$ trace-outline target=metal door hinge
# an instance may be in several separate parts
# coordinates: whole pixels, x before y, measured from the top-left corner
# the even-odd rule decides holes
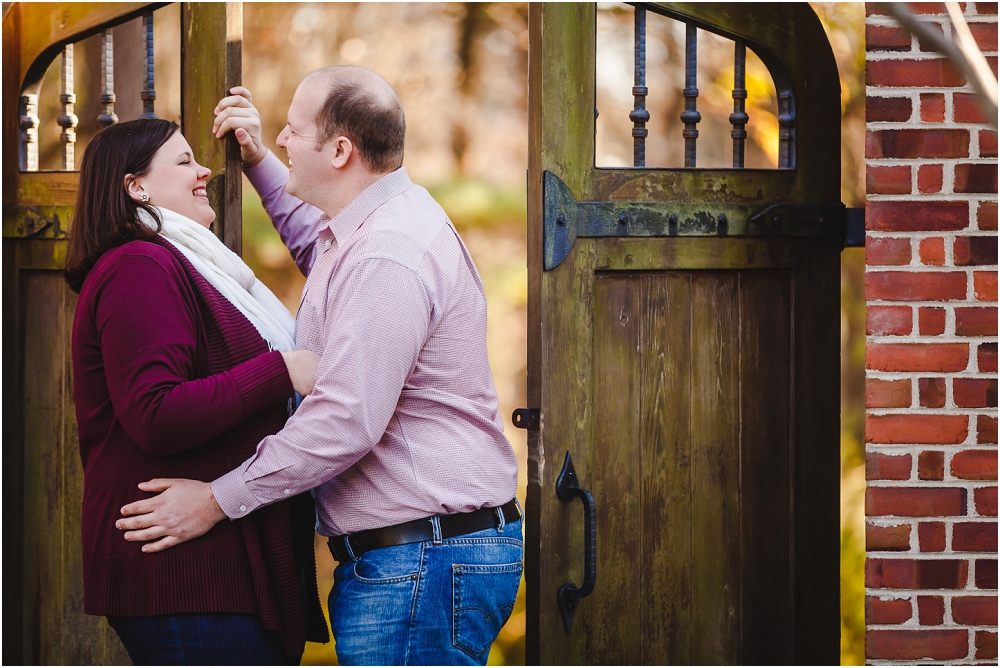
[[[512,422],[515,427],[523,429],[536,430],[540,428],[540,409],[534,408],[520,408],[513,411],[512,416]]]

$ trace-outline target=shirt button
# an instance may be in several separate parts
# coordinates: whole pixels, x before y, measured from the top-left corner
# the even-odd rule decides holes
[[[241,505],[239,508],[240,512],[246,512],[247,509],[245,505]]]

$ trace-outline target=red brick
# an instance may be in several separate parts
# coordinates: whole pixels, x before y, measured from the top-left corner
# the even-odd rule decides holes
[[[868,272],[865,277],[865,294],[867,300],[932,301],[963,300],[967,296],[967,275],[963,272],[924,272],[886,271],[884,272]]]
[[[998,301],[998,274],[994,271],[978,272],[973,273],[974,285],[974,290],[977,300],[984,301]]]
[[[867,25],[865,39],[867,51],[910,51],[912,38],[907,30],[896,26]]]
[[[997,378],[956,378],[953,382],[954,401],[956,406],[966,408],[976,408],[997,407]]]
[[[998,260],[998,240],[996,235],[983,235],[981,236],[961,236],[956,238],[953,246],[955,266],[992,265],[996,265]]]
[[[998,218],[1000,218],[998,214],[998,202],[981,202],[978,207],[977,212],[977,225],[978,229],[983,230],[996,231],[998,228]]]
[[[958,624],[974,626],[997,626],[998,618],[998,600],[996,596],[964,596],[952,598],[952,619]]]
[[[933,164],[929,165],[922,165],[918,168],[917,181],[918,192],[925,194],[932,193],[937,193],[941,191],[943,184],[943,167],[939,164]]]
[[[992,522],[961,522],[953,525],[952,547],[953,551],[972,552],[996,552],[998,547],[998,523]]]
[[[919,129],[875,130],[866,133],[866,157],[874,159],[881,158],[898,158],[905,159],[928,158],[963,158],[969,156],[970,131],[962,129],[950,129],[929,128]]]
[[[866,191],[870,194],[911,194],[911,168],[907,166],[873,166],[869,165],[866,169]]]
[[[945,329],[945,313],[944,309],[931,307],[920,307],[918,310],[918,326],[920,335],[925,336],[936,336],[944,333]]]
[[[977,364],[979,372],[983,373],[994,372],[998,372],[998,352],[997,343],[981,343],[977,349]]]
[[[957,478],[969,480],[997,480],[997,458],[998,454],[996,450],[965,450],[953,455],[951,462],[951,474]]]
[[[953,559],[891,559],[869,558],[866,564],[865,582],[867,587],[897,589],[956,589],[965,587],[968,573],[968,561]]]
[[[934,45],[926,40],[922,39],[918,37],[918,50],[922,52],[938,55]],[[925,27],[931,31],[942,37],[944,36],[944,30],[941,24],[936,22],[924,22]]]
[[[955,165],[954,192],[959,193],[988,194],[997,192],[997,176],[998,172],[996,164],[971,164],[963,163]]]
[[[866,491],[866,515],[870,517],[892,516],[905,517],[935,517],[962,516],[966,514],[966,492],[963,488],[943,487],[921,487],[917,488],[901,487],[883,487],[869,486]]]
[[[974,307],[972,308],[955,308],[955,333],[959,336],[998,336],[998,312],[996,307]]]
[[[977,559],[975,562],[975,583],[977,588],[982,589],[997,589],[998,585],[997,574],[997,559]]]
[[[869,408],[896,408],[909,407],[911,403],[911,381],[907,379],[889,381],[869,378],[865,385],[866,396],[865,405]]]
[[[910,549],[910,525],[878,526],[866,522],[866,550],[871,551],[906,551]]]
[[[921,626],[934,626],[943,624],[944,616],[944,600],[942,596],[918,596],[917,600],[918,606],[918,621]]]
[[[942,266],[945,260],[944,251],[944,239],[941,237],[930,237],[919,241],[918,253],[922,263],[926,265],[935,266]]]
[[[922,522],[918,524],[918,538],[919,548],[921,552],[944,552],[946,545],[946,531],[944,522]]]
[[[944,378],[936,377],[938,378],[920,378],[918,381],[918,389],[920,406],[928,408],[941,408],[945,405],[946,399],[946,382]]]
[[[965,658],[968,653],[968,632],[964,630],[945,630],[870,630],[865,634],[866,655],[867,659],[884,659],[907,660],[929,659],[942,661]]]
[[[906,2],[908,8],[914,13],[919,14],[942,14],[946,13],[945,5],[941,3]],[[878,3],[865,3],[866,16],[879,15],[886,15],[885,11]],[[966,3],[958,3],[963,13],[965,13]],[[979,14],[989,13],[978,9]],[[977,8],[984,3],[976,3]],[[995,3],[986,3],[988,5],[992,5],[995,7]],[[996,13],[995,10],[991,13]]]
[[[997,444],[998,440],[998,422],[996,417],[992,417],[985,415],[979,415],[977,418],[977,444]],[[994,479],[996,479],[996,470],[994,467]]]
[[[975,658],[980,659],[995,659],[998,655],[998,633],[995,631],[975,631],[975,643],[976,647]]]
[[[965,441],[968,431],[968,416],[954,415],[894,414],[896,415],[866,415],[866,441],[872,443],[899,444],[903,443],[938,444],[957,444]]]
[[[977,101],[976,95],[972,93],[963,93],[957,92],[953,94],[953,113],[954,121],[958,123],[964,123],[981,124],[986,123],[986,119]]]
[[[894,59],[892,60],[868,61],[866,65],[866,85],[877,87],[962,87],[965,83],[965,78],[943,59],[914,60],[910,59]]]
[[[981,516],[988,517],[996,517],[998,514],[998,501],[997,486],[977,488],[974,491],[974,497],[976,513]]]
[[[952,231],[965,229],[969,222],[969,203],[962,201],[868,201],[866,213],[866,223],[869,229],[875,231]]]
[[[944,476],[944,453],[941,451],[922,451],[918,457],[918,478],[922,480],[943,480]]]
[[[910,99],[905,97],[868,97],[866,101],[866,121],[871,122],[904,122],[909,120],[912,114],[912,104]]]
[[[940,93],[922,93],[920,96],[920,115],[922,121],[938,123],[943,122],[945,118],[945,102],[944,95]]]
[[[892,456],[879,453],[869,452],[866,456],[866,480],[909,480],[912,468],[912,460],[911,455]]]
[[[998,157],[998,136],[996,131],[988,130],[979,130],[979,154],[981,158]]]
[[[876,238],[868,237],[865,243],[865,260],[867,266],[880,266],[887,265],[896,266],[909,264],[911,257],[911,248],[909,239],[885,238]]]
[[[977,22],[968,24],[971,33],[981,51],[988,52],[994,52],[998,50],[998,31],[996,22]]]
[[[910,343],[869,343],[866,347],[866,368],[875,371],[924,372],[956,372],[967,369],[969,358],[969,345],[962,343],[944,343],[932,344]]]
[[[865,603],[865,619],[868,624],[899,624],[909,620],[912,616],[912,604],[910,599],[893,599],[883,600],[879,597],[867,596]]]
[[[912,332],[912,308],[905,306],[868,306],[866,310],[866,334],[871,335],[887,336],[892,335],[906,335]]]
[[[998,60],[998,56],[987,56],[986,59],[987,63],[994,74],[994,78],[998,76]]]
[[[998,12],[998,3],[974,3],[977,13],[981,15],[996,15]]]

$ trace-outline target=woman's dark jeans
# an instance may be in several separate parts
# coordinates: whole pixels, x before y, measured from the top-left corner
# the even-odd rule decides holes
[[[264,630],[257,615],[218,613],[185,613],[139,617],[109,616],[108,622],[118,635],[135,665],[289,665],[298,665],[298,661],[286,657],[276,633]]]

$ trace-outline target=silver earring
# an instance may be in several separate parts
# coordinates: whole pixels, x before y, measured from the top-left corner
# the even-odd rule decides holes
[[[143,191],[140,196],[140,200],[144,203],[148,203],[150,199],[150,197],[148,193],[144,191]]]

